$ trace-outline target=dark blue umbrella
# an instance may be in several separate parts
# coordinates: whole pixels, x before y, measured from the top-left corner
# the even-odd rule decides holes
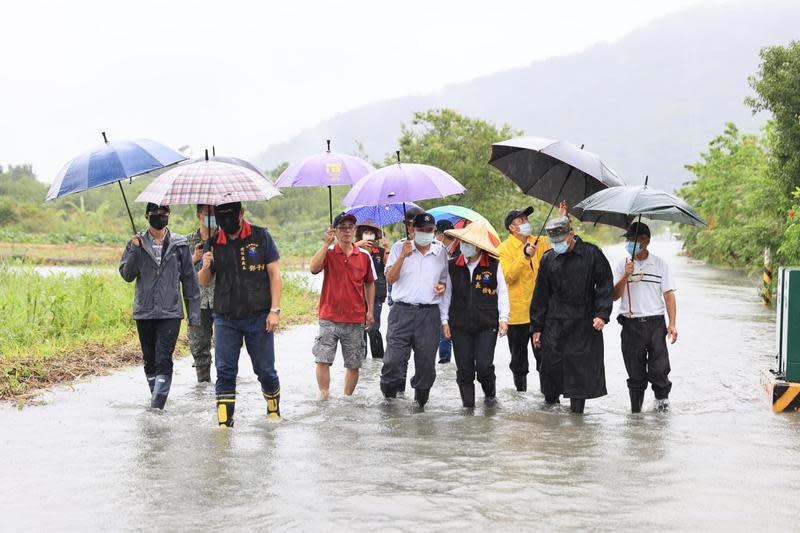
[[[350,208],[346,212],[354,215],[359,223],[365,221],[371,221],[382,227],[383,226],[403,221],[405,216],[402,202],[396,204],[360,206]],[[419,207],[411,202],[407,202],[406,207]]]
[[[52,200],[68,194],[83,192],[89,189],[116,182],[119,184],[134,232],[137,231],[120,181],[174,164],[187,158],[181,154],[155,141],[144,139],[134,139],[109,142],[104,131],[103,134],[104,144],[81,154],[70,161],[63,167],[51,185],[45,201]]]

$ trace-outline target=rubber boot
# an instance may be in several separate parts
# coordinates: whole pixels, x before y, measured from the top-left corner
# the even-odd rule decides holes
[[[657,412],[668,412],[670,408],[669,401],[666,397],[662,399],[656,399],[655,406]]]
[[[234,416],[236,397],[235,391],[230,393],[218,393],[216,396],[216,401],[218,420],[219,427],[233,427],[234,423]]]
[[[270,393],[262,390],[262,394],[267,402],[267,417],[269,422],[281,422],[281,418],[279,406],[280,402],[280,388],[276,392]]]
[[[496,386],[494,381],[490,382],[492,383],[486,384],[482,383],[481,385],[485,396],[484,401],[485,405],[494,405],[496,402]]]
[[[570,408],[571,412],[578,414],[584,413],[585,399],[579,398],[570,398]]]
[[[197,379],[198,383],[209,382],[211,381],[210,366],[200,366],[196,368]]]
[[[415,400],[421,409],[424,408],[425,404],[428,402],[430,389],[415,389]],[[474,404],[474,398],[473,399],[473,406]],[[474,390],[472,395],[474,396]]]
[[[397,392],[393,387],[388,384],[384,383],[380,383],[380,387],[381,391],[386,399],[396,398]]]
[[[517,391],[522,392],[527,391],[527,375],[525,374],[515,373],[513,376],[515,386]]]
[[[475,387],[473,382],[468,384],[460,384],[459,389],[463,407],[468,408],[475,408]]]
[[[151,398],[154,390],[156,376],[154,375],[146,375],[146,377],[151,395]]]
[[[629,390],[630,401],[631,405],[631,413],[640,413],[642,408],[644,397],[644,391],[636,390]]]
[[[170,391],[172,375],[157,375],[155,378],[154,389],[151,398],[151,408],[163,409],[166,403]]]
[[[560,396],[557,395],[553,396],[545,396],[545,403],[549,405],[559,404],[560,402],[559,397]]]

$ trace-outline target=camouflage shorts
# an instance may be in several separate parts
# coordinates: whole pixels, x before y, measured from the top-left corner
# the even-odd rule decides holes
[[[316,362],[330,364],[334,363],[338,343],[341,343],[345,368],[357,369],[361,367],[362,359],[365,353],[366,346],[364,325],[355,323],[341,323],[320,319],[319,324],[319,332],[312,350]]]

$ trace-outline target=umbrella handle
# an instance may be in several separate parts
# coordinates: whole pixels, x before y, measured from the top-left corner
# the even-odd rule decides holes
[[[328,186],[329,198],[329,213],[330,225],[332,226],[333,221],[332,208],[332,188],[329,184]]]
[[[120,188],[129,218],[134,234],[138,233],[135,226],[129,206],[123,187],[120,180],[118,180],[118,184]]]
[[[402,203],[403,211],[403,220],[406,237],[406,240],[410,239],[409,238],[406,216],[406,207],[405,202]],[[399,155],[399,150],[398,153]]]
[[[557,194],[555,202],[551,206],[547,216],[541,227],[537,236],[534,243],[534,247],[536,247],[540,238],[556,204],[559,203],[559,199],[562,192],[574,169],[574,167],[571,167],[568,173]]]

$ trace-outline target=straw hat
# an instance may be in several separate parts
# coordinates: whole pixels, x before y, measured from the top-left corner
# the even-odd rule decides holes
[[[452,237],[471,244],[488,253],[494,256],[499,256],[499,252],[491,240],[489,227],[482,221],[475,221],[463,228],[459,229],[446,230],[445,235]]]
[[[380,237],[383,233],[382,228],[375,221],[368,219],[363,222],[357,222],[357,228],[362,227],[370,228],[376,230],[376,236]]]

